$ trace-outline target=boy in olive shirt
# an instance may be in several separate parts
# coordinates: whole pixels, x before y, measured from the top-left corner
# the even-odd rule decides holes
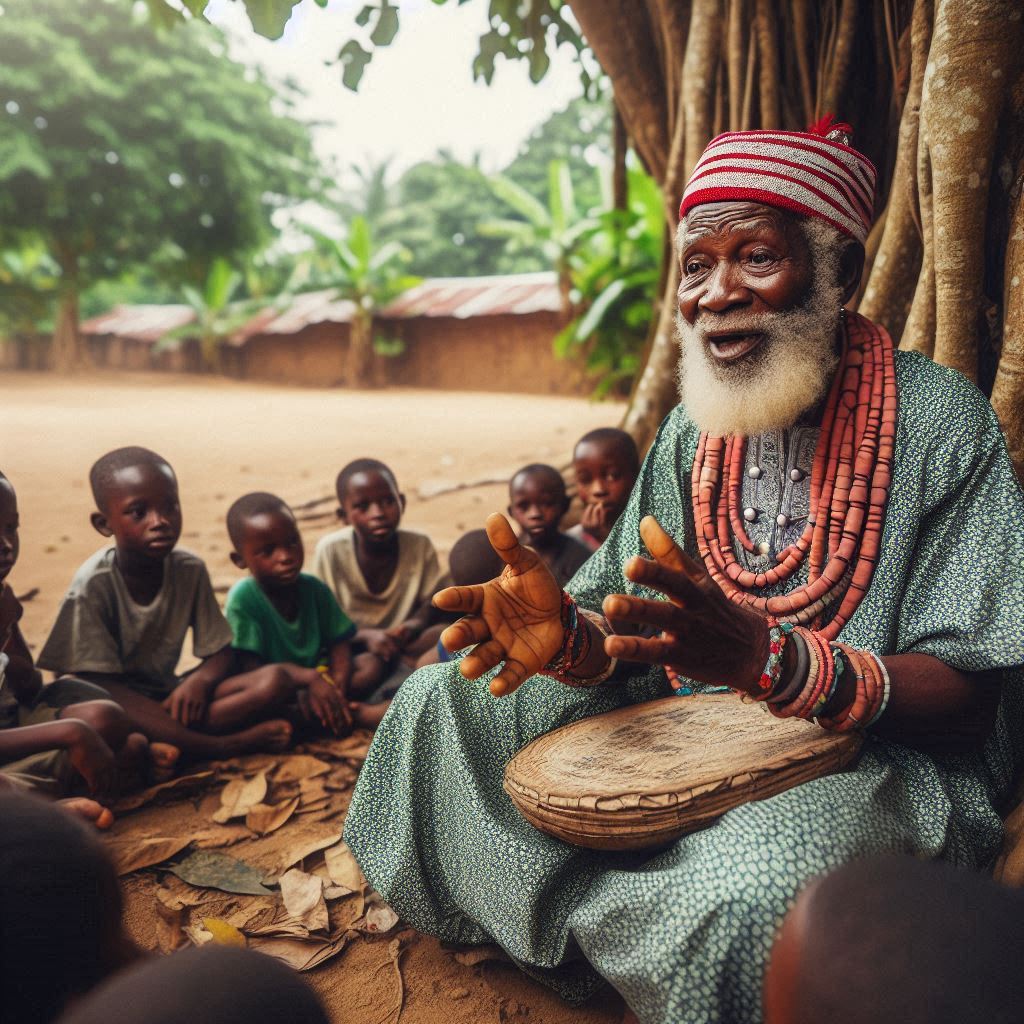
[[[365,656],[353,660],[350,643],[357,626],[344,613],[328,587],[317,578],[302,572],[305,551],[293,512],[278,496],[258,491],[239,498],[228,511],[227,526],[233,548],[231,559],[237,567],[248,570],[251,575],[235,584],[227,596],[226,611],[238,660],[243,669],[272,664],[287,673],[301,711],[335,733],[355,725],[375,726],[375,717],[365,706],[349,698],[363,696],[372,687],[376,674]]]
[[[91,468],[90,482],[97,509],[90,517],[95,530],[115,543],[91,556],[75,574],[37,664],[60,675],[71,674],[102,686],[125,709],[134,727],[151,739],[175,745],[185,756],[228,757],[256,749],[283,750],[291,740],[291,724],[276,716],[290,695],[285,674],[275,669],[237,674],[231,645],[232,633],[216,601],[205,565],[196,555],[175,548],[183,526],[176,476],[166,460],[145,448],[131,447],[108,452]],[[186,634],[191,628],[193,652],[202,664],[179,680],[175,672]]]

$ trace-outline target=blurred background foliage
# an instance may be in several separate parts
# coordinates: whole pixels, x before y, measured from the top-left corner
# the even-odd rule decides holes
[[[217,345],[256,300],[272,301],[302,288],[331,286],[369,312],[418,276],[475,276],[551,270],[559,277],[566,327],[554,344],[561,355],[585,360],[601,393],[625,388],[640,362],[658,282],[663,238],[654,182],[631,165],[626,195],[613,196],[614,129],[611,97],[594,63],[581,62],[581,95],[538,127],[499,174],[485,174],[477,157],[465,162],[444,151],[397,174],[387,160],[353,168],[347,177],[317,163],[309,126],[294,116],[295,85],[268,81],[230,58],[223,33],[202,19],[207,0],[3,0],[0,32],[0,331],[9,336],[54,331],[54,354],[60,368],[72,369],[85,359],[77,322],[120,303],[184,302],[195,307],[206,361],[215,366]],[[547,69],[549,46],[565,43],[586,52],[573,22],[556,0],[530,5],[490,0],[490,29],[482,38],[473,72],[489,82],[498,59],[525,60],[535,82]],[[354,89],[375,47],[389,44],[398,28],[397,6],[384,0],[365,5],[355,17],[354,38],[340,48],[337,72]],[[255,30],[271,38],[279,36],[295,4],[288,0],[243,0]],[[303,230],[301,216],[312,207],[332,229]]]

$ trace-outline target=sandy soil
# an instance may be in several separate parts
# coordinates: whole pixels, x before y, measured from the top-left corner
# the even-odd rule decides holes
[[[95,374],[70,379],[41,374],[0,374],[0,467],[18,490],[22,527],[21,558],[10,580],[18,595],[38,591],[26,604],[23,626],[31,647],[39,648],[74,569],[103,543],[89,525],[88,468],[99,455],[120,445],[141,444],[163,453],[178,472],[185,522],[181,544],[204,557],[221,594],[239,575],[230,563],[223,518],[230,501],[249,490],[271,490],[295,506],[313,502],[302,518],[309,553],[319,536],[334,527],[333,479],[346,460],[364,455],[381,458],[393,467],[409,501],[404,524],[430,533],[443,555],[459,535],[508,503],[503,484],[467,487],[435,495],[436,490],[486,479],[502,480],[527,461],[568,462],[573,440],[589,429],[618,422],[622,407],[574,399],[420,391],[357,393],[267,386],[197,377]],[[510,965],[490,962],[464,965],[435,941],[405,929],[399,933],[405,999],[400,1019],[408,1024],[522,1020],[538,1024],[612,1024],[621,1018],[622,1002],[605,994],[588,1007],[573,1010]],[[306,975],[325,999],[336,1021],[396,1021],[389,942],[353,941],[342,954]],[[168,948],[154,893],[162,873],[150,868],[126,877],[128,921],[137,941],[150,948]],[[212,799],[209,795],[131,812],[116,825],[117,836],[191,834],[194,816]],[[349,793],[340,793],[335,815],[338,831]],[[230,851],[244,858],[249,840],[244,839]]]

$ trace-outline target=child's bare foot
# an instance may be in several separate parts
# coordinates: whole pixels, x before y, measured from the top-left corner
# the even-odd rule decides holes
[[[287,749],[292,742],[293,727],[288,721],[281,719],[273,719],[258,724],[240,732],[219,737],[224,747],[224,755],[229,756],[256,751],[278,752]]]
[[[92,824],[98,829],[103,830],[110,828],[114,821],[114,815],[110,810],[94,800],[86,798],[67,798],[57,802],[62,808]]]
[[[356,727],[375,730],[382,720],[390,705],[390,700],[375,704],[368,704],[356,702],[350,702],[349,707]]]
[[[173,777],[181,752],[177,746],[163,742],[150,742],[148,753],[148,774],[152,782],[156,783],[165,782]]]

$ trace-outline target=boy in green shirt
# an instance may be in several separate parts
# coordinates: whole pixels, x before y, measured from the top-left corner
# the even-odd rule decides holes
[[[259,492],[245,495],[231,506],[226,520],[233,548],[231,559],[238,568],[249,570],[250,576],[236,583],[228,594],[225,612],[233,633],[233,644],[242,672],[263,664],[276,664],[285,670],[295,689],[300,708],[307,718],[315,718],[335,734],[356,725],[376,724],[360,704],[348,699],[350,685],[359,693],[367,667],[352,657],[350,642],[357,628],[342,610],[328,587],[315,577],[301,572],[304,560],[304,548],[293,512],[281,499],[271,494]]]

